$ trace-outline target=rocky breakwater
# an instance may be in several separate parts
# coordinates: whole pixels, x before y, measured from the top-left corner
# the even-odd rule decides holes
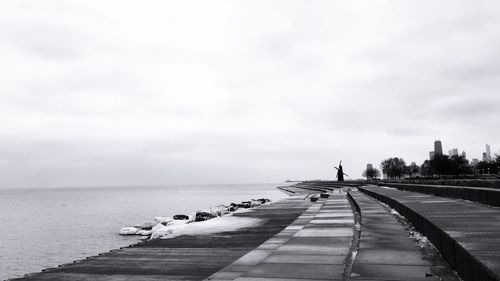
[[[171,216],[160,216],[156,217],[151,221],[146,221],[141,224],[120,228],[119,235],[137,235],[142,240],[159,238],[166,239],[182,235],[208,234],[226,230],[237,229],[254,225],[261,221],[255,218],[246,218],[231,216],[233,213],[244,212],[254,207],[270,202],[270,200],[265,198],[260,199],[253,199],[249,201],[244,201],[240,203],[232,203],[228,205],[221,205],[207,208],[191,214],[178,214]]]

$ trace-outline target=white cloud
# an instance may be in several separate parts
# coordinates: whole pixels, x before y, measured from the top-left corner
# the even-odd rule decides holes
[[[495,147],[500,135],[495,129],[498,112],[499,66],[497,56],[500,21],[496,17],[500,7],[495,1],[423,1],[403,2],[381,1],[199,1],[190,3],[170,1],[14,1],[0,4],[0,131],[0,186],[122,185],[135,184],[243,182],[277,181],[289,178],[333,178],[333,166],[342,158],[349,174],[359,177],[367,162],[377,164],[383,159],[395,155],[420,163],[426,158],[435,137],[442,138],[445,146],[467,150],[469,157],[479,157],[487,141]]]

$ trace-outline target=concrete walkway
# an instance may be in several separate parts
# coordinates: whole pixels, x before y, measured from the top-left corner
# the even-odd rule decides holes
[[[302,197],[291,197],[281,201],[259,206],[248,212],[232,214],[236,216],[249,217],[262,219],[263,223],[254,227],[212,234],[198,235],[185,235],[169,239],[160,239],[150,240],[79,261],[54,268],[47,269],[43,272],[31,274],[29,276],[11,280],[34,281],[66,281],[70,280],[83,281],[106,281],[143,280],[147,281],[166,280],[202,280],[241,257],[281,231],[313,204]]]
[[[255,249],[225,268],[207,278],[206,280],[238,280],[242,281],[257,280],[365,280],[380,281],[384,280],[417,281],[439,280],[454,281],[458,280],[445,261],[440,258],[438,253],[431,248],[418,247],[416,238],[410,237],[409,227],[394,215],[390,215],[390,210],[376,200],[356,191],[351,191],[350,195],[361,211],[361,226],[355,224],[354,214],[345,194],[329,194],[329,199],[320,199],[285,229]],[[294,186],[299,193],[301,187]]]
[[[352,250],[350,246],[354,230],[354,219],[352,210],[345,194],[335,194],[326,199],[320,199],[316,204],[312,206],[291,224],[282,231],[257,248],[222,270],[210,276],[207,280],[343,280],[351,258]]]
[[[388,188],[369,186],[359,188],[359,190],[374,197],[395,209],[406,218],[436,246],[439,251],[464,280],[500,280],[500,208],[471,202]]]
[[[377,183],[376,185],[392,187],[402,190],[423,193],[437,196],[446,197],[457,199],[462,199],[470,201],[478,202],[482,204],[490,205],[500,207],[500,189],[494,188],[477,187],[459,186],[434,185],[416,184],[394,183]]]
[[[418,246],[415,238],[410,237],[410,233],[401,220],[395,215],[391,215],[388,209],[383,207],[378,201],[357,191],[350,191],[351,195],[359,206],[361,211],[362,222],[361,233],[359,243],[359,250],[352,269],[351,280],[406,280],[411,281],[450,280],[458,280],[450,270],[446,264],[432,248],[426,248]]]
[[[316,181],[282,189],[294,195],[282,201],[260,206],[248,212],[234,215],[261,218],[262,224],[254,227],[208,235],[181,236],[170,239],[156,239],[44,271],[17,280],[100,280],[105,281],[140,280],[303,280],[403,280],[412,281],[435,280],[439,277],[447,281],[456,280],[436,253],[419,247],[401,218],[390,214],[390,210],[372,198],[356,191],[337,193],[344,186],[335,182],[324,183]],[[452,266],[458,270],[465,280],[499,280],[500,264],[500,209],[468,202],[387,188],[371,186],[358,188],[363,192],[391,206],[408,219],[417,229],[428,237]],[[354,208],[361,213],[361,226],[359,216],[353,213]],[[314,195],[316,202],[312,203],[308,198]],[[353,208],[348,199],[348,195],[353,201]]]

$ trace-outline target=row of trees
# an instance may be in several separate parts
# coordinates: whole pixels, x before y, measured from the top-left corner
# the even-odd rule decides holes
[[[484,173],[495,174],[499,173],[500,167],[500,155],[496,155],[496,161],[489,162],[483,161],[479,162],[476,166],[471,166],[466,158],[462,156],[457,156],[437,155],[431,160],[425,160],[421,166],[419,166],[414,163],[407,165],[405,161],[401,158],[395,157],[386,159],[381,162],[381,168],[383,173],[390,179],[400,179],[406,176],[413,177],[419,174],[422,176],[431,177],[435,175],[459,175],[486,174]],[[364,170],[363,176],[369,179],[379,178],[381,174],[379,170],[374,168]]]
[[[450,157],[446,155],[435,155],[432,160],[425,160],[422,166],[424,168],[422,174],[424,176],[433,176],[434,174],[441,175],[450,175],[469,174],[473,174],[473,170],[468,161],[465,157],[461,156],[454,156]]]
[[[495,174],[499,173],[500,161],[500,155],[496,155],[496,160],[490,162],[486,161],[482,161],[475,165],[471,165],[467,159],[462,156],[457,156],[437,155],[431,160],[427,160],[422,164],[421,169],[421,176],[448,175],[465,175],[488,174]]]
[[[496,174],[500,173],[500,155],[496,155],[496,161],[494,162],[485,162],[483,161],[478,163],[478,164],[474,169],[474,173],[477,174],[486,174],[484,173],[491,174]]]
[[[402,178],[403,176],[408,174],[411,175],[418,173],[421,169],[413,163],[409,166],[407,166],[405,161],[401,158],[395,157],[384,160],[381,164],[382,172],[390,178]],[[368,168],[363,172],[363,176],[369,179],[374,179],[378,178],[382,175],[379,170],[375,168]]]

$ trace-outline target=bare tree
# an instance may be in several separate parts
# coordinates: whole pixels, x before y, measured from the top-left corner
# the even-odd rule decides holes
[[[394,157],[395,158],[390,158],[385,160],[381,162],[382,171],[391,179],[397,178],[401,179],[406,172],[406,164],[404,160],[402,158]]]
[[[375,168],[370,168],[372,169],[367,169],[363,171],[362,176],[367,178],[367,180],[373,179],[375,178],[379,178],[381,174],[379,170]]]
[[[407,166],[407,170],[410,177],[410,178],[414,176],[416,174],[420,173],[420,167],[414,163],[411,163],[411,165]]]

